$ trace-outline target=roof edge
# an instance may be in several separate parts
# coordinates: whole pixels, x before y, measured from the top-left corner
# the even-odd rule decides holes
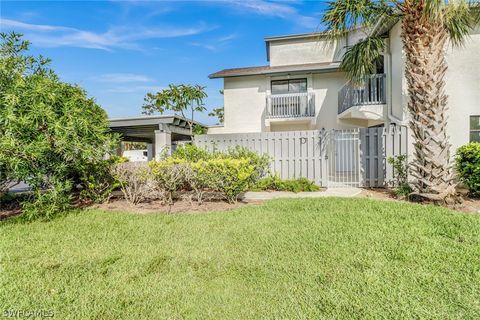
[[[311,32],[309,33],[304,33],[288,35],[271,36],[267,37],[264,38],[264,41],[268,42],[273,41],[277,41],[293,39],[309,38],[313,38],[319,36],[325,35],[327,33],[323,32]]]
[[[294,65],[276,66],[272,67],[268,66],[251,67],[224,69],[220,71],[210,74],[209,79],[226,78],[244,76],[267,75],[279,74],[292,73],[306,73],[326,71],[335,71],[339,69],[340,65],[340,61],[334,61],[326,63],[320,63],[302,64]]]
[[[155,115],[135,116],[129,117],[113,118],[109,118],[108,120],[110,124],[117,122],[126,121],[133,121],[152,120],[156,120],[167,119],[171,118],[174,119],[178,119],[184,121],[192,122],[193,124],[202,126],[203,127],[207,128],[207,125],[195,120],[191,120],[183,117],[183,116],[175,114],[163,114],[161,115]]]

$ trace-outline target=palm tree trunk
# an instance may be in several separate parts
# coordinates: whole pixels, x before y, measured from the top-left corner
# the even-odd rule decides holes
[[[445,92],[445,76],[447,69],[447,64],[444,51],[447,39],[447,33],[440,19],[428,19],[423,15],[425,8],[425,0],[405,0],[404,5],[404,15],[402,21],[402,37],[406,58],[406,67],[405,72],[409,96],[408,101],[408,108],[410,116],[409,123],[414,139],[414,159],[412,163],[413,169],[412,175],[416,178],[416,195],[433,201],[446,202],[455,201],[456,197],[455,185],[451,162],[450,147],[446,130],[447,124],[447,96]]]

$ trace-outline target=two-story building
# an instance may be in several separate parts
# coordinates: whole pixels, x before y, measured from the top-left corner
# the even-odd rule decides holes
[[[208,134],[284,131],[318,129],[342,129],[379,126],[391,124],[406,124],[408,119],[406,85],[404,74],[404,59],[400,34],[401,25],[397,23],[388,28],[373,31],[385,35],[387,44],[383,59],[377,63],[377,73],[366,77],[362,83],[354,85],[347,81],[345,74],[340,69],[340,61],[347,48],[366,35],[360,28],[333,43],[324,37],[323,33],[314,33],[271,37],[265,38],[268,65],[227,69],[216,72],[208,76],[212,79],[222,78],[224,82],[224,125],[209,128]],[[449,96],[449,133],[454,149],[470,141],[480,141],[480,30],[473,32],[463,48],[447,48],[448,71],[446,89]]]

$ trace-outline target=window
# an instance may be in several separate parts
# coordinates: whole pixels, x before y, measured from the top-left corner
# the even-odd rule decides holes
[[[480,116],[470,116],[470,142],[480,142]]]
[[[296,93],[300,93],[307,92],[307,79],[293,79],[289,80],[276,80],[271,82],[271,90],[272,94],[279,94]]]

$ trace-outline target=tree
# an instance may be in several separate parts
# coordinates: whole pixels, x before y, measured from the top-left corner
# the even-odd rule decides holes
[[[191,135],[193,133],[194,119],[194,113],[205,111],[206,109],[203,103],[203,99],[207,97],[205,90],[205,87],[198,85],[187,85],[183,84],[177,85],[170,84],[168,88],[153,94],[151,92],[146,94],[144,107],[143,105],[144,114],[152,114],[156,112],[164,113],[167,111],[171,111],[182,116],[188,123]],[[186,116],[187,111],[190,115],[190,117]]]
[[[405,55],[405,76],[407,80],[409,123],[414,139],[414,158],[412,162],[412,174],[416,177],[415,194],[423,198],[435,201],[456,201],[456,185],[452,168],[449,143],[446,131],[447,121],[447,96],[445,92],[445,77],[447,66],[444,50],[448,43],[457,46],[462,45],[469,33],[479,22],[478,3],[470,3],[464,0],[449,1],[439,0],[394,0],[390,1],[360,0],[337,0],[329,3],[322,22],[326,24],[328,35],[335,39],[356,28],[364,28],[365,38],[347,49],[340,66],[354,82],[368,74],[375,72],[375,63],[381,56],[386,48],[385,35],[378,31],[400,20],[402,28],[401,34]]]
[[[222,124],[224,123],[224,107],[222,106],[223,107],[215,108],[208,114],[211,117],[216,117],[221,125]]]
[[[219,122],[219,124],[223,124],[224,122],[224,106],[216,108],[214,108],[208,115],[208,116],[217,118]],[[224,90],[219,90],[220,95],[224,95]]]
[[[14,33],[0,33],[0,167],[8,178],[28,183],[33,192],[32,203],[26,203],[24,207],[31,214],[53,214],[68,207],[71,193],[76,186],[82,183],[81,178],[83,173],[95,163],[103,160],[105,155],[113,153],[118,139],[109,131],[107,115],[92,99],[87,97],[85,91],[77,86],[61,82],[58,77],[48,66],[49,60],[42,57],[37,58],[26,54],[29,43],[21,39],[21,35]]]

